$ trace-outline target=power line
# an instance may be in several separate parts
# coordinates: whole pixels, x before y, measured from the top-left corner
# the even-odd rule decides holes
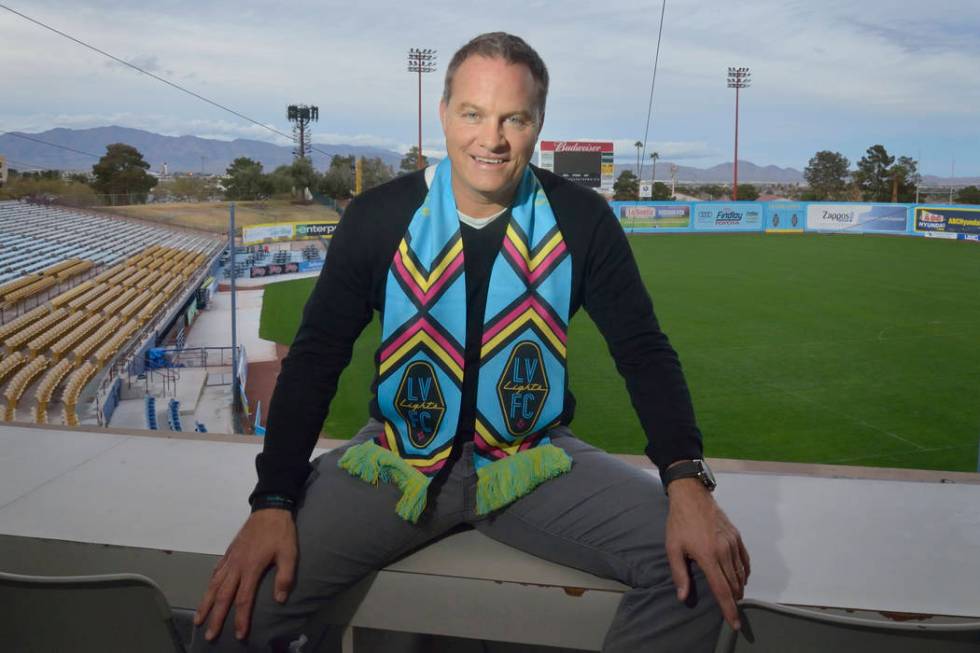
[[[0,7],[24,19],[117,62],[211,105],[234,115],[244,120],[285,138],[292,142],[293,138],[285,133],[195,92],[165,78],[155,74],[120,58],[40,21],[24,14],[0,2]],[[332,156],[328,153],[313,146],[312,149],[326,156]]]
[[[102,158],[100,157],[101,156],[80,150],[71,147],[53,143],[19,133],[15,132],[6,132],[2,135],[7,135],[42,144],[61,149],[92,157],[98,159]]]
[[[51,166],[43,166],[36,164],[28,162],[7,158],[8,166],[11,162],[20,166],[27,166],[32,169],[35,169],[39,171],[52,170]]]
[[[639,168],[639,177],[642,179],[643,160],[645,159],[645,153],[646,143],[648,136],[652,113],[652,108],[656,78],[657,74],[664,19],[666,0],[663,0],[662,7],[654,65],[651,87],[648,106],[648,111],[644,136],[642,144],[640,165]]]

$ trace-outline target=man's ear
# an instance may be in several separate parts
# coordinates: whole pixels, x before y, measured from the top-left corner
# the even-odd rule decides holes
[[[439,115],[441,124],[444,132],[446,127],[446,118],[448,107],[445,99],[441,99],[439,105]]]

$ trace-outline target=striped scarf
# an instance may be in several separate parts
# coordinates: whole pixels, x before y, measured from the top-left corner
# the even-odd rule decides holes
[[[544,481],[570,469],[571,458],[551,442],[546,432],[557,424],[563,410],[566,370],[566,339],[571,281],[571,259],[548,201],[538,180],[528,167],[518,187],[501,248],[493,264],[483,322],[475,424],[473,461],[478,475],[476,512],[485,515],[527,494]],[[348,449],[338,464],[364,481],[395,483],[403,492],[395,511],[407,521],[416,522],[425,508],[428,485],[449,459],[458,425],[463,382],[467,313],[463,244],[451,181],[451,165],[447,159],[439,164],[425,200],[415,212],[388,271],[378,367],[378,402],[385,428],[379,437]]]

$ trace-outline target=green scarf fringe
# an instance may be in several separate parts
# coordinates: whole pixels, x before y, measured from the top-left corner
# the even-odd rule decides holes
[[[495,461],[478,469],[477,498],[477,514],[484,515],[501,508],[524,496],[546,481],[570,470],[572,463],[570,456],[563,450],[552,444],[544,444]]]
[[[379,481],[395,484],[403,493],[396,506],[396,513],[408,522],[417,523],[426,505],[427,491],[430,479],[389,450],[370,441],[349,448],[337,464],[352,475],[376,486]]]

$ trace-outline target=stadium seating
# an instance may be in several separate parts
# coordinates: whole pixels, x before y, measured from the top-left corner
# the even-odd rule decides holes
[[[205,425],[201,422],[197,421],[199,422],[195,422],[195,432],[203,433],[207,433],[207,429]]]
[[[17,350],[52,326],[64,319],[70,313],[64,309],[57,309],[52,311],[46,316],[14,334],[5,340],[4,344],[8,352]]]
[[[108,318],[106,322],[93,333],[75,347],[73,353],[75,360],[79,361],[87,359],[89,355],[99,347],[108,338],[117,331],[118,327],[123,321],[121,318],[113,316]]]
[[[40,381],[35,392],[35,398],[37,402],[35,410],[35,421],[39,424],[48,424],[47,407],[56,389],[63,379],[71,370],[74,364],[73,362],[67,359],[63,359],[47,371]]]
[[[170,399],[168,403],[168,408],[167,412],[168,422],[171,431],[179,432],[183,430],[179,410],[179,401],[175,399]]]
[[[30,324],[50,314],[52,309],[48,306],[40,306],[8,322],[0,327],[0,342],[4,341],[18,331]]]
[[[86,361],[71,373],[65,382],[61,397],[63,405],[64,424],[71,426],[78,426],[78,421],[76,410],[76,404],[82,390],[91,378],[95,376],[99,368]]]
[[[156,410],[156,400],[154,396],[147,394],[145,397],[145,409],[146,425],[149,430],[158,430],[158,426]]]
[[[4,396],[7,400],[5,415],[5,421],[11,421],[15,419],[16,408],[19,401],[27,387],[33,380],[47,368],[50,363],[49,359],[43,356],[38,356],[21,368],[9,381],[4,391]]]
[[[73,328],[59,339],[50,345],[52,356],[56,361],[62,359],[73,347],[77,343],[99,327],[103,320],[102,316],[96,315],[92,315]]]
[[[30,359],[20,352],[14,352],[4,356],[0,362],[0,382],[10,376],[25,363]]]

